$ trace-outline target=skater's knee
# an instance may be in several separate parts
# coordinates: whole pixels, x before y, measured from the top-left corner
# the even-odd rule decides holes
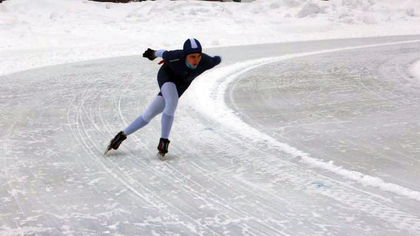
[[[169,116],[174,116],[175,114],[175,113],[177,106],[178,102],[177,101],[173,101],[175,102],[167,103],[163,112],[164,113]]]
[[[177,88],[175,84],[176,83],[170,82],[165,82],[161,88],[161,92],[165,100],[171,99],[169,100],[176,99],[178,98],[178,93]]]

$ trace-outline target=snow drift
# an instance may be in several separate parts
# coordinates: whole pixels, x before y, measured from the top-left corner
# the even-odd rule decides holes
[[[15,0],[3,2],[0,6],[0,53],[0,74],[5,74],[36,67],[83,60],[138,54],[148,47],[172,49],[180,47],[185,39],[193,36],[199,39],[206,48],[211,47],[322,39],[376,36],[420,34],[420,2],[413,0],[400,1],[397,6],[393,0],[339,0],[333,1],[301,0],[259,0],[249,3],[190,1],[174,1],[164,0],[153,2],[149,1],[124,4],[101,3],[84,0],[69,1],[65,0]]]

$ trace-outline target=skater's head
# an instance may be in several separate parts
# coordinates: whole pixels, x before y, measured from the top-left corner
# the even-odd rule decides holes
[[[187,39],[184,43],[183,48],[184,55],[186,56],[190,54],[197,53],[201,54],[202,52],[202,48],[200,43],[197,39],[193,38],[189,38],[191,39]]]
[[[187,66],[192,69],[195,69],[198,65],[201,59],[202,48],[200,43],[197,39],[193,38],[189,38],[191,39],[186,40],[183,46],[183,50],[185,57]]]

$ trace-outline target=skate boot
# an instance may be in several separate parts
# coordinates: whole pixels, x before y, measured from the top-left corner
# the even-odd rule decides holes
[[[158,156],[159,158],[163,158],[168,152],[169,145],[170,141],[167,139],[161,138],[159,144],[157,148],[159,152],[158,151]]]
[[[105,155],[112,149],[117,150],[122,142],[126,139],[127,139],[127,135],[122,131],[120,131],[110,142],[110,143],[107,148],[104,154]]]

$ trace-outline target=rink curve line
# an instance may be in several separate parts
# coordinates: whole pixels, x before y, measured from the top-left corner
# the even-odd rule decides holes
[[[76,96],[81,98],[77,103],[75,119],[78,121],[75,123],[78,135],[78,139],[82,146],[84,146],[87,153],[111,176],[136,195],[151,205],[155,205],[158,206],[159,211],[164,213],[168,217],[172,219],[193,233],[197,233],[203,229],[207,229],[207,231],[217,235],[217,233],[205,225],[202,224],[190,216],[186,214],[180,209],[166,201],[161,197],[154,193],[140,182],[132,177],[111,160],[109,161],[103,161],[94,154],[97,153],[103,153],[101,147],[89,137],[87,130],[90,126],[83,121],[86,118],[90,125],[96,121],[92,118],[96,116],[92,112],[92,107],[88,104],[84,103],[93,100],[89,97],[99,96],[94,94],[86,94],[90,83],[82,92],[81,92],[74,97],[71,103],[75,103]],[[110,138],[114,133],[108,128],[112,126],[105,121],[100,113],[101,109],[100,105],[104,99],[104,95],[102,93],[98,108],[101,125],[103,127],[105,127],[106,132]],[[122,114],[120,109],[122,97],[121,93],[115,92],[116,95],[113,99],[116,109]],[[196,225],[189,224],[189,222],[179,219],[178,215],[172,214],[172,210],[182,216],[188,218],[191,222],[195,222]],[[117,91],[121,91],[125,88],[123,84],[117,88]],[[148,165],[143,160],[142,165]],[[92,127],[98,127],[94,123]],[[96,131],[102,133],[98,128]],[[130,149],[130,153],[134,154]],[[162,207],[163,204],[167,207]]]
[[[145,201],[148,202],[149,199],[134,188],[126,181],[121,178],[108,167],[101,160],[97,158],[97,156],[91,149],[92,146],[88,144],[84,137],[88,133],[82,133],[86,130],[83,129],[84,125],[82,118],[82,108],[84,104],[85,98],[85,94],[89,85],[84,88],[84,90],[78,93],[71,99],[70,103],[67,108],[67,121],[73,136],[81,145],[80,146],[84,147],[86,152],[97,162],[99,163],[101,167],[105,170],[105,172],[111,176],[136,195]],[[75,106],[75,115],[71,116],[72,106]],[[76,103],[76,98],[80,97],[81,101]],[[100,151],[98,147],[94,147]],[[89,141],[93,141],[90,138]],[[73,122],[72,117],[74,120]]]
[[[202,75],[202,78],[194,82],[194,91],[188,94],[190,103],[199,112],[215,121],[224,127],[233,131],[242,136],[250,138],[254,141],[265,140],[280,150],[294,157],[299,159],[299,162],[315,168],[326,170],[340,176],[354,181],[365,186],[370,186],[385,191],[415,200],[420,201],[420,192],[395,184],[386,182],[380,178],[367,175],[360,172],[348,170],[341,166],[335,165],[332,161],[326,162],[320,159],[313,157],[309,154],[295,148],[286,143],[280,142],[268,135],[261,132],[242,121],[235,113],[235,111],[230,109],[225,102],[225,95],[230,85],[238,80],[240,76],[256,68],[272,63],[308,56],[367,48],[389,46],[401,44],[419,43],[420,40],[409,40],[396,42],[347,47],[293,54],[289,54],[282,56],[250,60],[219,68],[217,68]]]
[[[139,181],[130,176],[118,166],[113,160],[108,162],[112,165],[112,169],[117,171],[120,173],[114,173],[118,176],[122,177],[123,179],[127,179],[128,189],[132,191],[138,195],[137,187],[138,188],[145,193],[143,195],[144,200],[146,200],[152,205],[159,206],[159,211],[163,212],[170,218],[182,225],[191,232],[196,234],[202,230],[206,229],[208,233],[212,233],[213,235],[217,235],[217,233],[207,226],[199,222],[191,216],[187,214],[173,204],[170,203],[163,198],[152,191]],[[124,117],[121,108],[121,102],[124,96],[123,93],[119,93],[118,91],[122,91],[127,88],[129,88],[129,85],[122,85],[118,87],[117,92],[113,92],[114,96],[113,101],[115,103],[114,107],[117,111],[117,113],[122,119],[125,125],[127,125],[127,121]],[[114,133],[107,127],[112,127],[109,123],[104,121],[101,114],[100,114],[103,125],[111,138]],[[141,165],[146,166],[149,164],[144,160],[135,158]],[[130,148],[122,147],[122,149],[127,149],[133,157],[137,154],[132,150]],[[177,216],[182,216],[190,220],[194,225],[182,220]],[[102,151],[94,142],[93,144],[98,153]],[[146,148],[151,155],[154,153]],[[135,139],[142,143],[136,136]],[[104,164],[102,160],[100,162]],[[136,186],[132,185],[136,183]]]
[[[153,171],[157,171],[158,173],[167,175],[170,179],[177,180],[182,180],[186,181],[196,188],[190,187],[190,186],[185,184],[181,186],[180,184],[179,187],[180,189],[184,188],[185,189],[196,198],[201,199],[207,203],[211,203],[219,206],[216,210],[222,215],[226,213],[219,208],[220,207],[229,211],[236,214],[241,215],[241,219],[246,219],[245,221],[252,221],[256,222],[262,226],[266,227],[271,230],[271,232],[277,235],[287,235],[275,228],[264,224],[260,219],[253,216],[239,208],[231,206],[223,199],[213,192],[209,192],[203,191],[207,188],[197,182],[191,179],[186,177],[185,174],[180,171],[176,168],[166,162],[162,162],[167,169],[163,170],[153,169]],[[121,107],[123,95],[120,95],[115,101],[117,105],[116,108],[119,116],[125,126],[129,125],[127,118],[123,114]],[[218,233],[211,229],[212,225],[203,224],[197,219],[192,218],[194,217],[183,213],[184,216],[187,216],[195,221],[205,228],[216,234]],[[156,196],[169,206],[174,208],[175,206],[165,201],[158,196]],[[143,142],[133,133],[133,138],[139,143]],[[135,157],[136,153],[128,147],[128,151]],[[246,228],[245,222],[236,222],[242,226],[240,227]],[[146,148],[151,156],[157,155],[154,152]],[[143,160],[138,160],[142,165],[147,166],[147,163]],[[252,235],[258,235],[263,232],[256,232],[259,234],[249,234]],[[180,209],[176,208],[179,212],[183,211]],[[169,169],[169,172],[164,171]],[[173,181],[174,183],[178,181]],[[155,130],[156,132],[159,130]]]

